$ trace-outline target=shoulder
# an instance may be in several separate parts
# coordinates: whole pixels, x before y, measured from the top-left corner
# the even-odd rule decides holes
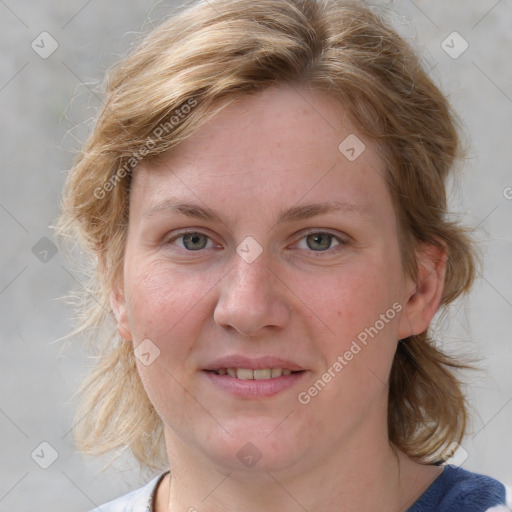
[[[512,510],[512,496],[510,492],[502,483],[490,477],[465,470],[459,467],[449,465],[444,468],[442,473],[409,510],[409,512],[425,512],[433,510],[440,512],[507,512]]]
[[[167,473],[165,473],[156,477],[145,485],[118,498],[92,510],[89,512],[151,512],[154,495],[159,483]]]

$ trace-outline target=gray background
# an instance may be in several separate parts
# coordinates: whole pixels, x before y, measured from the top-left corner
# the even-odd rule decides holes
[[[129,458],[101,473],[101,468],[109,459],[92,459],[75,453],[70,432],[74,406],[69,400],[89,366],[77,341],[63,351],[63,343],[55,341],[70,331],[72,310],[60,298],[71,288],[79,286],[60,253],[52,255],[52,225],[58,213],[58,201],[65,174],[101,103],[98,85],[106,69],[128,51],[140,31],[148,31],[153,23],[176,6],[173,2],[74,0],[68,1],[0,0],[0,37],[3,63],[0,70],[1,148],[0,220],[2,232],[0,300],[2,311],[0,418],[0,510],[85,511],[148,480]],[[492,475],[512,485],[512,320],[512,176],[512,76],[510,63],[512,44],[512,2],[491,0],[422,1],[402,0],[393,3],[395,24],[423,54],[434,76],[463,118],[471,145],[468,161],[451,191],[452,204],[466,222],[478,228],[478,237],[485,255],[485,266],[468,301],[453,309],[454,319],[438,327],[447,348],[466,350],[481,357],[483,371],[470,375],[470,395],[475,414],[472,430],[458,455],[464,468]],[[459,58],[451,58],[440,45],[456,30],[470,46]],[[57,51],[43,59],[30,45],[35,39],[41,54],[51,48],[49,38],[42,47],[40,32],[47,31],[58,43]],[[39,443],[48,442],[59,456],[47,470],[39,466],[51,462],[52,450]],[[450,36],[446,41],[456,52],[462,42]]]

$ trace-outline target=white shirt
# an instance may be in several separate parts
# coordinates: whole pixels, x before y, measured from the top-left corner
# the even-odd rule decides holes
[[[91,510],[90,512],[153,512],[153,501],[157,487],[160,482],[167,473],[157,476],[143,487],[130,492],[116,499]]]

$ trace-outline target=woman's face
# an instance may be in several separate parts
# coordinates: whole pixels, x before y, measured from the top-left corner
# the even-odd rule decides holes
[[[373,441],[386,439],[387,380],[398,339],[411,333],[406,307],[414,286],[402,273],[395,213],[383,176],[383,167],[373,143],[357,135],[341,105],[325,94],[277,85],[229,105],[158,164],[137,167],[132,184],[124,276],[114,300],[123,335],[134,343],[138,369],[146,390],[165,426],[169,453],[191,453],[226,469],[281,469],[320,463],[359,436]]]

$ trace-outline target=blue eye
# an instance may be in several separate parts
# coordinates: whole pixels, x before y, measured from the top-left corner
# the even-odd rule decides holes
[[[305,240],[307,248],[312,250],[318,252],[326,251],[343,243],[335,235],[325,232],[315,232],[309,234],[302,238],[298,245],[300,249],[305,249],[305,247],[300,247],[302,241]]]
[[[182,248],[191,251],[196,251],[207,248],[209,237],[201,233],[197,232],[190,232],[183,234],[176,237],[169,241],[176,241],[182,239],[182,245],[177,244]]]

